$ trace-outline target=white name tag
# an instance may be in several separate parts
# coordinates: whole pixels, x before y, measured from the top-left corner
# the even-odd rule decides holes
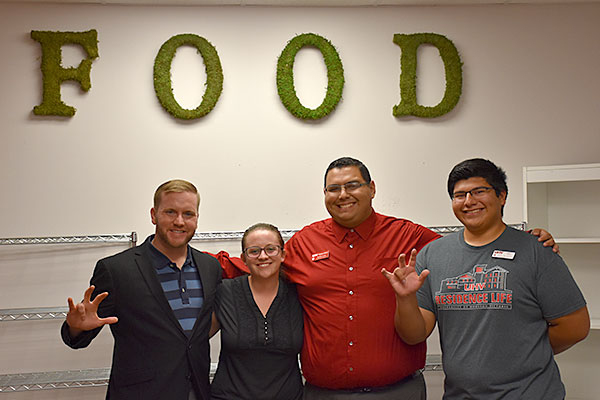
[[[494,250],[492,256],[494,258],[499,258],[511,260],[514,259],[516,252],[498,250]]]

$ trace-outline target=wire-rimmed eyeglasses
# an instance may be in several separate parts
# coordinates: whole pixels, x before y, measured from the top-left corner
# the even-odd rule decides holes
[[[472,189],[468,191],[460,191],[452,193],[452,200],[459,202],[464,201],[468,193],[474,198],[479,199],[483,198],[488,191],[494,189],[491,187],[481,186]]]
[[[339,184],[333,184],[329,185],[324,189],[327,193],[331,193],[336,194],[341,192],[341,191],[343,187],[346,192],[351,192],[356,190],[363,186],[370,185],[368,184],[370,183],[366,182],[351,181],[341,185]]]

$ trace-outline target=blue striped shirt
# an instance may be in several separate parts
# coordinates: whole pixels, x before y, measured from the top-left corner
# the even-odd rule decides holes
[[[188,337],[190,336],[200,310],[203,304],[203,290],[198,270],[191,255],[191,249],[188,245],[188,250],[187,257],[181,269],[173,262],[151,244],[151,261],[153,266],[157,272],[157,276],[167,299],[177,319]],[[151,235],[148,240],[152,241],[155,235]]]

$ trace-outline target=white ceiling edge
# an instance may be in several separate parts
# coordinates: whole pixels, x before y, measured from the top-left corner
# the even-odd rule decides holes
[[[345,7],[368,6],[395,6],[468,5],[507,4],[566,4],[589,3],[598,3],[600,0],[0,0],[0,3],[54,3],[77,4],[130,5],[183,6],[283,6],[288,7],[292,6],[303,7]]]

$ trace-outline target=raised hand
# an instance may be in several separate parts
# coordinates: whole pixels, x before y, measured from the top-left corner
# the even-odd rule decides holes
[[[383,267],[381,271],[383,275],[387,278],[396,294],[400,297],[404,297],[415,294],[423,284],[429,272],[429,270],[422,271],[421,275],[418,275],[415,269],[417,252],[414,248],[411,252],[407,265],[405,254],[400,254],[398,261],[399,266],[394,269],[392,274]]]
[[[69,310],[66,316],[66,321],[69,327],[69,332],[71,337],[75,337],[84,331],[88,331],[102,326],[106,324],[112,324],[118,322],[118,318],[116,317],[99,318],[97,312],[99,304],[110,294],[106,292],[99,294],[91,301],[91,296],[96,286],[92,285],[85,291],[83,300],[79,303],[75,305],[72,298],[68,298],[68,302]]]

